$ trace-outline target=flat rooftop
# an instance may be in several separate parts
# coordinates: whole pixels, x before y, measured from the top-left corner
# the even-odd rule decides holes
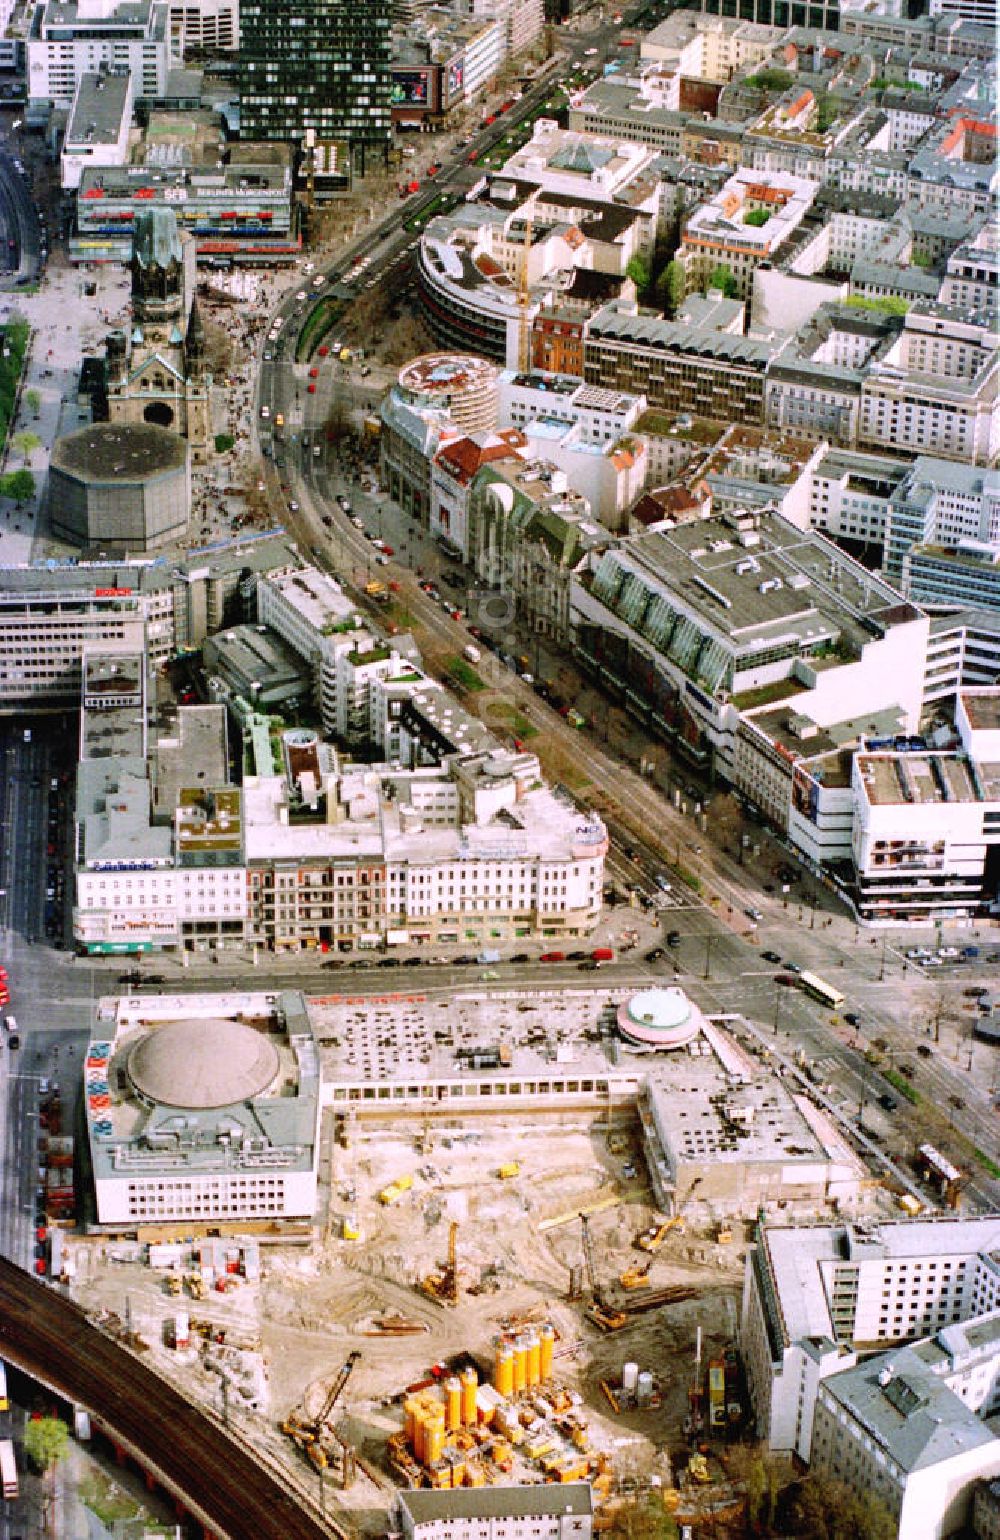
[[[307,568],[273,575],[267,580],[278,590],[303,618],[317,630],[351,619],[356,613],[356,608],[333,578],[315,568]]]
[[[858,754],[857,767],[869,801],[873,805],[916,804],[925,805],[939,803],[972,802],[980,799],[974,776],[966,759],[954,754],[909,753],[897,755],[883,754]]]
[[[970,726],[974,730],[994,731],[1000,729],[1000,691],[995,693],[961,692],[961,698]]]
[[[228,777],[226,708],[222,703],[204,705],[179,706],[160,731],[151,756],[151,777],[155,785],[158,805],[162,812],[170,814],[180,801],[182,788],[189,787],[194,779],[206,786],[224,787]]]
[[[130,78],[127,72],[112,73],[103,72],[87,72],[81,75],[71,116],[66,132],[65,140],[67,144],[99,145],[117,143],[130,93]]]

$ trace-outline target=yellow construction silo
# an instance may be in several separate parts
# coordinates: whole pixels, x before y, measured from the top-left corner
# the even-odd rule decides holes
[[[477,1419],[477,1401],[478,1379],[477,1371],[472,1366],[468,1366],[462,1370],[460,1375],[461,1393],[461,1420],[464,1426],[475,1426]]]
[[[526,1339],[518,1336],[513,1345],[514,1361],[513,1381],[515,1393],[522,1393],[527,1387],[527,1368],[528,1352]]]
[[[451,1376],[444,1383],[445,1403],[445,1415],[446,1427],[448,1431],[453,1431],[461,1426],[462,1418],[462,1388],[458,1376]]]
[[[537,1387],[541,1382],[540,1361],[540,1341],[537,1332],[531,1332],[527,1338],[527,1387]]]
[[[542,1382],[546,1382],[552,1377],[555,1345],[555,1329],[550,1323],[546,1323],[541,1327],[540,1336],[540,1377]]]
[[[499,1395],[507,1399],[514,1393],[515,1359],[513,1350],[507,1342],[502,1342],[497,1349],[495,1360],[494,1385]]]

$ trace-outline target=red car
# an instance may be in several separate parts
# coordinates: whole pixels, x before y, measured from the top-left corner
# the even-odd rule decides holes
[[[309,378],[314,379],[318,378],[319,374],[319,369],[315,366],[309,369]]]
[[[326,357],[329,353],[329,348],[327,344],[323,344],[318,347],[317,352],[320,357]]]
[[[551,951],[541,955],[540,960],[543,963],[556,963],[565,961],[565,954],[561,951]]]
[[[316,394],[316,387],[315,383],[310,382],[307,387],[308,394]]]

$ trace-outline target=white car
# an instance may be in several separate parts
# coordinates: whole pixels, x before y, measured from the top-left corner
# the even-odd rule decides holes
[[[305,302],[308,298],[308,293],[304,290],[299,290],[296,295],[296,299],[301,303]]]
[[[313,287],[317,289],[321,288],[326,283],[326,277],[322,274],[318,274],[313,280]]]
[[[270,407],[265,404],[260,407],[260,414],[262,419],[268,419],[270,416]]]

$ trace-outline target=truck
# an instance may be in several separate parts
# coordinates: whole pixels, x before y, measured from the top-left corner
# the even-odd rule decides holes
[[[511,1160],[500,1165],[497,1172],[498,1179],[503,1180],[507,1180],[517,1177],[520,1173],[520,1167],[519,1162],[515,1160]]]
[[[478,664],[481,660],[481,650],[471,643],[464,646],[462,650],[463,657],[469,662],[473,664]]]
[[[384,604],[389,602],[390,596],[385,584],[376,580],[372,580],[365,584],[364,591],[366,595],[377,603]]]
[[[384,1206],[391,1206],[413,1187],[413,1177],[409,1174],[405,1174],[387,1185],[377,1194],[377,1201]]]
[[[500,961],[500,955],[499,951],[495,949],[485,948],[477,955],[476,960],[477,964],[481,966],[487,966],[495,964]]]

